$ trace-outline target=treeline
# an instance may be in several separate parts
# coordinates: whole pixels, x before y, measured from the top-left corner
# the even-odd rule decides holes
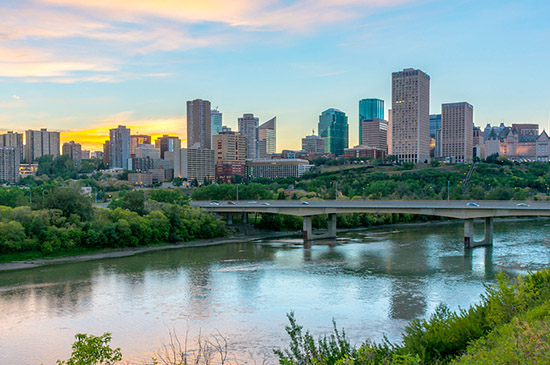
[[[0,206],[0,255],[10,255],[28,252],[46,255],[68,251],[108,248],[131,247],[167,242],[177,242],[203,238],[211,238],[225,235],[225,224],[212,215],[190,207],[178,192],[178,196],[171,192],[158,192],[149,197],[158,199],[145,202],[143,192],[134,191],[128,192],[114,204],[121,206],[112,210],[93,207],[91,198],[82,194],[78,186],[55,188],[48,192],[38,208],[34,209],[27,205],[17,206]]]
[[[454,200],[546,200],[550,195],[550,164],[541,162],[521,164],[496,160],[500,163],[477,163],[469,181],[464,182],[470,166],[461,164],[430,167],[424,166],[416,171],[413,166],[394,167],[375,167],[365,166],[325,172],[315,167],[301,178],[287,178],[274,180],[256,179],[253,184],[239,185],[239,199],[344,199],[441,200],[449,199]],[[192,198],[196,200],[235,200],[237,193],[237,185],[221,184],[200,187],[194,191]]]
[[[500,273],[498,284],[488,287],[479,304],[453,313],[442,304],[428,320],[413,320],[405,329],[402,344],[393,344],[386,340],[379,344],[367,341],[358,347],[353,346],[343,331],[337,331],[336,324],[333,335],[315,340],[311,334],[298,325],[292,313],[289,315],[290,325],[285,328],[291,339],[290,348],[274,351],[283,365],[312,364],[362,365],[369,364],[487,364],[537,364],[548,363],[550,356],[550,270],[546,269],[511,282]]]

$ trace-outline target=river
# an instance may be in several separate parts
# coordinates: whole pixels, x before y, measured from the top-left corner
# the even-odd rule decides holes
[[[200,332],[204,338],[219,332],[227,339],[231,358],[241,363],[276,363],[271,348],[288,345],[285,329],[287,312],[294,311],[299,323],[316,335],[330,333],[333,318],[339,328],[343,328],[355,344],[367,339],[380,340],[385,334],[391,341],[399,341],[404,327],[411,319],[428,317],[441,302],[453,309],[463,308],[479,301],[485,285],[494,282],[498,271],[513,276],[548,267],[550,263],[549,220],[496,222],[493,248],[475,248],[465,253],[462,247],[462,224],[387,227],[339,234],[338,240],[318,242],[306,249],[299,239],[268,240],[246,243],[150,252],[131,257],[69,263],[24,270],[0,272],[0,364],[53,364],[58,359],[68,359],[75,333],[99,334],[112,332],[112,346],[121,348],[125,361],[142,364],[153,357],[174,331],[181,339],[188,336],[190,345]],[[482,235],[482,224],[476,226],[476,234]]]

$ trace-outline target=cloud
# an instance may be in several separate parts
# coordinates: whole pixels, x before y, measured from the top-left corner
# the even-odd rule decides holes
[[[12,99],[18,100],[22,98],[21,97],[17,95],[13,94],[15,95],[12,95]]]

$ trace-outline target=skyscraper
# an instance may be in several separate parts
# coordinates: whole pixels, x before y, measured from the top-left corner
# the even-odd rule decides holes
[[[430,76],[420,70],[410,68],[392,73],[392,154],[397,156],[398,161],[418,163],[429,160],[429,144],[430,140],[429,131],[429,96]]]
[[[450,162],[471,162],[473,158],[473,106],[466,102],[442,104],[441,127],[441,149],[442,157],[449,158]]]
[[[222,130],[222,123],[223,121],[222,114],[217,108],[212,110],[211,111],[211,136],[213,136],[219,134]]]
[[[360,124],[361,129],[362,133],[362,139],[359,141],[360,145],[372,147],[383,150],[387,152],[388,151],[387,138],[388,122],[382,119],[363,119]]]
[[[80,166],[82,157],[82,152],[81,145],[78,143],[73,142],[75,141],[69,141],[71,142],[64,143],[62,147],[62,154],[65,155],[69,156],[73,161],[73,162],[76,167]]]
[[[160,148],[160,158],[165,160],[165,152],[171,152],[175,153],[180,150],[181,146],[181,142],[179,138],[180,137],[164,135],[155,140],[155,148]]]
[[[15,132],[9,131],[6,134],[0,135],[0,146],[7,147],[15,147],[19,152],[19,160],[22,162],[24,159],[24,153],[23,134]]]
[[[51,155],[55,157],[59,156],[60,150],[60,132],[48,132],[46,128],[39,131],[33,130],[27,130],[26,133],[25,158],[28,164],[40,157],[46,155]]]
[[[258,131],[259,139],[259,158],[270,158],[270,156],[276,153],[276,117],[273,118],[259,126],[259,133]]]
[[[128,160],[131,156],[131,144],[130,129],[123,126],[118,126],[118,128],[110,129],[109,150],[109,167],[112,169],[117,168],[128,169]]]
[[[238,118],[238,129],[240,134],[246,138],[246,159],[255,159],[259,158],[259,118],[255,117],[254,118],[254,114],[248,113],[242,116],[244,117]]]
[[[213,146],[215,158],[216,178],[224,182],[231,182],[231,180],[235,175],[244,176],[244,171],[246,156],[246,138],[238,133],[228,131],[230,132],[222,132],[214,136],[213,137]]]
[[[211,103],[207,100],[196,99],[192,101],[187,101],[187,144],[188,148],[194,147],[211,149]]]
[[[384,101],[380,99],[372,98],[367,98],[359,101],[359,141],[361,145],[363,138],[361,122],[365,119],[379,119],[384,120]]]
[[[6,147],[0,146],[0,182],[17,183],[20,178],[19,170],[20,166],[20,153],[18,147]]]
[[[334,108],[330,108],[322,112],[322,113],[319,117],[318,130],[319,136],[325,140],[325,151],[333,154],[336,156],[342,156],[344,153],[344,149],[348,147],[349,132],[348,119],[344,112]]]

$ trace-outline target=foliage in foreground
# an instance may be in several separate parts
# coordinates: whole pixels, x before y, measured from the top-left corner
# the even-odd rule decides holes
[[[112,349],[109,344],[111,340],[111,333],[106,333],[100,336],[81,334],[75,335],[76,340],[73,344],[71,357],[66,361],[57,360],[57,365],[99,365],[101,364],[110,365],[122,360],[122,356],[120,348]]]
[[[335,364],[341,365],[386,364],[440,364],[453,362],[459,364],[482,363],[544,363],[550,356],[550,268],[529,275],[524,278],[519,277],[513,282],[506,280],[503,275],[499,275],[497,284],[488,286],[480,304],[472,306],[467,310],[452,312],[441,304],[429,319],[413,321],[406,327],[402,345],[394,345],[385,340],[381,345],[367,341],[358,348],[353,347],[344,334],[334,329],[334,334],[328,337],[323,337],[315,341],[309,332],[302,333],[302,327],[297,325],[292,312],[289,316],[290,324],[286,329],[291,339],[289,349],[274,351],[283,365]]]

